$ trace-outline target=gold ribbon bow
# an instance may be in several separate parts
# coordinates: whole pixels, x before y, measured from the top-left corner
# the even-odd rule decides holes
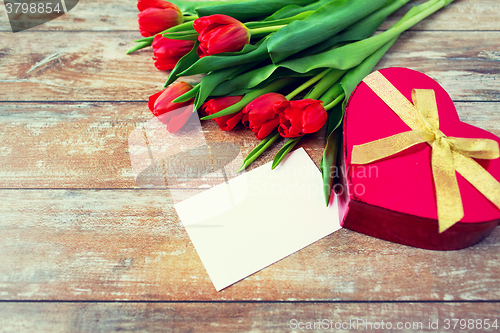
[[[440,233],[444,231],[462,219],[464,214],[460,192],[455,172],[456,170],[481,193],[500,209],[500,183],[473,159],[495,159],[500,156],[498,143],[493,140],[448,137],[440,131],[437,105],[434,89],[413,89],[412,94],[413,104],[400,93],[381,73],[377,71],[366,77],[363,81],[413,130],[353,147],[351,164],[367,164],[393,155],[420,143],[428,143],[432,148],[432,170],[436,192],[437,210]]]

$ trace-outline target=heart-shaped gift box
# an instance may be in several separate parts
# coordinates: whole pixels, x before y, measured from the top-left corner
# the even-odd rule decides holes
[[[340,182],[336,186],[339,203],[340,218],[343,227],[382,239],[417,247],[436,250],[455,250],[470,246],[487,237],[500,221],[499,197],[500,161],[497,157],[500,138],[486,131],[460,121],[453,103],[446,91],[436,81],[423,74],[406,68],[387,68],[371,74],[360,83],[352,94],[346,107],[342,149],[339,160]],[[496,145],[497,153],[493,152],[485,159],[482,152],[475,152],[480,158],[457,156],[455,144],[456,138],[490,139],[482,146]],[[414,144],[401,149],[410,138],[398,136],[409,135],[415,137],[427,137],[428,141]],[[432,103],[436,109],[433,121],[426,122],[421,116]],[[441,179],[439,164],[449,165],[450,156],[453,169]],[[420,131],[418,126],[434,122],[436,126],[431,134]],[[449,199],[450,176],[454,179],[457,197]],[[450,148],[444,153],[433,145],[436,140]],[[430,91],[434,102],[420,97],[420,113],[417,108],[416,95],[429,97]],[[455,222],[450,222],[445,213],[455,215],[462,210]],[[462,163],[481,168],[464,172]],[[411,116],[405,115],[405,106],[412,112]],[[449,205],[450,201],[456,204],[458,199],[460,207]],[[482,140],[469,140],[472,145]],[[466,180],[461,174],[471,175]],[[400,134],[414,130],[413,134]],[[356,152],[353,161],[353,148]],[[419,94],[425,90],[427,94]],[[393,111],[401,106],[401,110]]]

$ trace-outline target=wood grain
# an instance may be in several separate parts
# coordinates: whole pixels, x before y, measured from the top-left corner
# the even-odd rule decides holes
[[[489,319],[490,324],[499,316],[499,305],[487,303],[469,304],[437,303],[371,304],[319,303],[207,303],[138,303],[61,303],[2,303],[0,307],[0,319],[3,329],[8,332],[29,331],[58,333],[59,332],[159,332],[302,332],[306,329],[297,328],[317,324],[316,329],[306,330],[316,332],[324,331],[351,332],[359,330],[378,331],[374,329],[384,321],[384,327],[390,325],[395,329],[398,325],[413,328],[402,331],[420,332],[439,331],[429,329],[430,323],[437,324],[441,331],[454,331],[442,329],[446,326],[446,319],[467,319],[482,320]],[[342,326],[347,329],[335,329],[335,325]],[[323,330],[317,323],[323,320]],[[459,331],[461,324],[457,324],[455,331]],[[461,331],[485,331],[466,329]],[[452,328],[455,323],[451,321]]]
[[[165,190],[1,190],[0,253],[8,254],[0,257],[0,297],[5,300],[204,300],[277,300],[281,301],[354,300],[384,301],[389,300],[500,300],[500,229],[495,230],[492,235],[480,244],[461,251],[437,252],[413,248],[384,241],[343,229],[325,238],[220,292],[216,292],[187,234],[177,218],[171,199]],[[186,191],[185,198],[198,192]]]
[[[430,31],[434,30],[445,31],[454,31],[459,35],[458,31],[488,31],[499,30],[500,24],[498,20],[498,15],[494,12],[499,10],[500,3],[494,0],[481,0],[477,1],[463,0],[454,0],[451,4],[414,26],[411,30],[421,30]],[[389,17],[387,21],[382,25],[381,29],[387,29],[395,23],[414,6],[425,2],[427,0],[412,0],[395,13]]]
[[[135,188],[141,186],[136,184],[131,162],[129,139],[133,131],[143,131],[144,124],[154,118],[145,103],[26,103],[14,105],[3,102],[0,107],[0,187],[7,188]],[[242,128],[231,132],[222,132],[214,121],[206,121],[203,128],[207,142],[233,142],[246,156],[258,142],[250,132]],[[317,140],[324,140],[322,132],[303,141],[303,145],[318,163],[323,149]],[[267,151],[255,165],[259,165],[270,160],[279,147]],[[193,160],[190,164],[195,168],[197,161]],[[182,136],[177,142],[182,146]]]
[[[136,31],[134,39],[140,38],[136,16],[139,12],[136,8],[134,1],[122,0],[80,0],[77,6],[68,13],[41,26],[35,27],[24,33],[43,30],[58,31],[64,30],[73,31],[89,30],[94,31],[121,31],[125,30]],[[495,0],[456,0],[446,8],[435,14],[432,18],[425,20],[411,29],[415,30],[499,30],[498,13],[500,9],[500,4]],[[400,18],[413,6],[422,3],[426,0],[412,0],[392,16],[380,29],[386,29],[393,24]],[[0,17],[4,18],[0,23],[0,31],[11,31],[6,12],[2,1],[0,1]],[[461,22],[458,28],[456,22]]]
[[[134,33],[124,32],[71,32],[33,32],[25,35],[24,43],[16,43],[17,35],[9,33],[0,33],[0,37],[5,45],[0,51],[0,101],[146,101],[149,96],[162,88],[168,72],[161,72],[154,69],[150,50],[143,50],[136,54],[125,55]],[[469,101],[500,101],[500,95],[496,78],[500,70],[498,65],[500,44],[500,31],[478,32],[437,32],[415,31],[404,33],[379,65],[379,67],[407,67],[425,72],[443,85],[454,100]],[[185,78],[188,83],[199,82],[199,76]]]
[[[304,331],[289,326],[292,318],[306,323],[326,318],[335,321],[357,320],[428,323],[429,319],[444,324],[444,319],[497,319],[500,313],[500,229],[483,242],[466,250],[447,252],[426,251],[379,240],[347,230],[341,230],[220,292],[216,292],[188,236],[177,217],[171,192],[154,182],[166,172],[162,166],[144,173],[145,182],[136,182],[130,156],[136,151],[129,143],[130,135],[138,130],[147,134],[145,126],[152,118],[146,103],[149,95],[161,89],[168,73],[157,71],[153,65],[151,50],[144,50],[128,56],[124,53],[138,37],[135,2],[127,0],[82,0],[69,14],[36,28],[16,34],[11,33],[4,6],[0,3],[0,95],[0,328],[2,332],[139,332],[175,331],[188,332],[261,332]],[[450,93],[462,120],[500,135],[499,91],[500,3],[496,0],[455,0],[452,4],[404,33],[376,68],[402,66],[421,71],[434,78]],[[209,143],[234,143],[245,157],[257,141],[247,130],[222,133],[214,122],[203,122],[202,132]],[[324,131],[301,142],[317,165],[321,157]],[[413,0],[392,16],[380,29],[387,29],[412,6],[425,0]],[[201,192],[177,185],[173,188],[177,201]],[[256,165],[269,161],[276,151],[274,147]],[[222,179],[215,177],[201,180],[211,186]],[[199,82],[200,76],[185,78],[190,83]]]
[[[131,163],[129,140],[132,132],[143,128],[145,123],[153,118],[145,103],[68,103],[22,103],[18,104],[0,103],[0,188],[135,188],[144,186],[136,183]],[[499,103],[495,102],[467,103],[458,102],[457,109],[462,120],[471,124],[500,135],[500,115],[497,111]],[[213,121],[203,121],[204,134],[207,142],[232,142],[240,149],[243,156],[247,155],[258,142],[249,131],[242,128],[229,132],[222,132]],[[303,140],[300,144],[318,165],[321,158],[324,136],[324,131]],[[271,160],[280,145],[262,155],[253,167],[260,165]]]

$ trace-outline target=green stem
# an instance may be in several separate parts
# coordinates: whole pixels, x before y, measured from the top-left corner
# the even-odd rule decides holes
[[[307,60],[302,58],[287,60],[279,65],[293,70],[297,72],[304,73],[317,68],[329,68],[331,67],[344,70],[348,70],[357,66],[364,60],[386,44],[386,43],[400,35],[401,33],[410,28],[451,2],[451,0],[431,0],[414,7],[397,23],[392,27],[386,31],[368,38],[351,43],[316,54],[307,56]]]
[[[128,50],[126,54],[132,53],[140,49],[147,47],[151,45],[156,35],[177,32],[183,32],[184,34],[193,32],[192,34],[197,36],[193,28],[193,21],[188,21],[158,33],[153,36],[148,37],[136,40],[133,41],[140,44],[134,46]],[[194,40],[198,39],[196,37]]]
[[[273,132],[261,141],[249,154],[244,160],[242,165],[241,166],[238,170],[238,172],[240,172],[247,168],[253,161],[257,158],[273,143],[280,137],[280,135],[277,131],[273,131]]]
[[[163,34],[164,37],[168,39],[183,40],[190,40],[194,41],[198,40],[198,33],[194,32],[174,32],[172,33],[167,33]]]
[[[299,136],[301,137],[292,138],[288,139],[288,140],[280,149],[276,154],[273,160],[272,166],[272,170],[278,166],[281,162],[288,154],[294,147],[304,136]]]
[[[140,49],[147,47],[151,45],[151,42],[142,42],[135,45],[130,49],[126,52],[126,54],[130,54]]]
[[[250,29],[249,30],[252,37],[264,35],[268,35],[269,34],[277,31],[286,26],[287,25],[279,25],[275,26],[266,27]]]
[[[333,69],[330,68],[326,70],[315,76],[304,83],[286,96],[287,99],[290,100],[294,98],[295,96],[315,83],[321,79],[326,75]]]
[[[181,32],[194,31],[193,26],[193,22],[189,21],[191,22],[185,22],[176,26],[172,27],[168,29],[158,33],[153,36],[142,38],[143,39],[134,40],[134,42],[144,42],[148,41],[151,43],[156,35],[161,34],[176,32]]]
[[[346,71],[338,70],[332,70],[320,80],[310,92],[305,97],[308,98],[317,100],[337,82],[343,76]]]
[[[343,92],[340,96],[339,96],[334,100],[330,103],[324,107],[326,111],[330,110],[331,109],[341,102],[344,99],[345,95]]]
[[[197,15],[185,15],[183,16],[184,22],[188,22],[193,21],[199,18]]]
[[[233,105],[214,114],[201,118],[201,120],[206,120],[215,118],[239,112],[249,103],[258,97],[267,93],[277,91],[281,89],[294,82],[295,82],[295,78],[290,78],[286,77],[284,78],[278,79],[272,82],[266,86],[262,88],[258,89],[246,94],[241,101]]]
[[[339,96],[343,93],[345,92],[341,82],[339,82],[334,85],[330,87],[327,91],[323,93],[319,99],[323,102],[323,105],[327,105],[331,103],[333,101]]]

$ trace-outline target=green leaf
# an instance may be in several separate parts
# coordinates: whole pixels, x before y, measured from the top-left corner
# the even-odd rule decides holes
[[[337,156],[339,148],[339,144],[342,131],[340,126],[344,116],[344,109],[349,97],[359,83],[369,74],[384,55],[397,39],[396,37],[381,48],[355,68],[352,69],[345,74],[341,81],[341,85],[345,95],[344,105],[339,104],[332,109],[329,115],[327,131],[327,141],[321,162],[321,167],[325,199],[327,204],[329,203],[331,191],[333,183],[333,176],[332,169],[336,166]]]
[[[335,171],[341,138],[342,131],[340,127],[336,130],[332,131],[328,137],[327,136],[327,141],[320,164],[320,169],[322,174],[324,195],[327,207],[328,206],[330,199],[333,183],[335,174],[334,170]],[[342,107],[339,103],[338,108],[341,110],[337,110],[337,108],[332,109],[332,113],[341,112]]]
[[[407,20],[425,10],[435,5],[436,1],[437,0],[431,0],[433,1],[428,1],[418,6],[414,6],[392,27],[396,27],[400,25]]]
[[[342,123],[344,115],[344,111],[342,106],[340,103],[332,109],[329,113],[327,126],[326,137],[329,137],[333,132],[339,128]]]
[[[376,65],[398,38],[398,36],[388,42],[367,58],[358,66],[348,71],[344,76],[341,81],[342,87],[344,90],[347,101],[356,87],[373,69]]]
[[[211,7],[222,4],[231,4],[245,2],[249,0],[238,0],[216,1],[195,1],[175,0],[170,0],[170,2],[176,5],[182,11],[184,15],[189,14],[187,15],[192,15],[196,14],[196,8]]]
[[[306,18],[310,16],[314,11],[305,11],[303,12],[297,13],[296,15],[289,17],[275,20],[250,22],[245,23],[245,26],[249,29],[261,28],[277,26],[285,25],[297,20],[301,20]]]
[[[272,15],[266,18],[264,21],[271,21],[291,17],[303,12],[310,11],[314,11],[322,6],[332,0],[321,0],[312,3],[305,6],[293,5],[289,5],[284,7],[277,11]]]
[[[239,96],[248,94],[254,91],[259,89],[259,87],[257,87],[253,89],[246,89],[236,90],[226,95],[227,96]],[[219,96],[212,96],[212,95],[209,97],[221,97]]]
[[[246,21],[260,19],[267,17],[287,5],[307,5],[315,1],[313,0],[255,0],[253,1],[248,1],[240,3],[230,4],[222,4],[208,7],[198,8],[196,10],[199,16],[207,16],[215,14],[222,14],[230,16],[241,21]]]
[[[268,21],[272,21],[293,16],[303,11],[306,11],[304,6],[292,5],[288,5],[275,12],[275,13],[263,20],[263,22]]]
[[[199,85],[200,89],[195,99],[195,110],[199,109],[215,88],[222,82],[228,78],[242,71],[247,70],[248,66],[252,66],[253,64],[249,65],[245,65],[232,67],[229,68],[211,72],[206,76],[202,79]]]
[[[385,5],[389,0],[333,0],[318,9],[306,19],[299,21],[295,21],[273,34],[268,44],[268,50],[273,62],[277,63],[296,53],[321,42],[331,37]]]
[[[339,125],[342,123],[344,111],[341,104],[339,104],[331,110],[329,114],[326,135],[327,138],[325,147],[320,164],[320,169],[322,173],[324,194],[326,203],[328,205],[333,184],[338,153],[341,139],[342,129]]]
[[[198,92],[200,88],[200,84],[199,84],[195,86],[190,90],[183,94],[184,95],[179,96],[172,101],[174,103],[181,103],[186,102],[191,99],[195,97],[195,96]]]
[[[253,88],[266,79],[269,78],[276,68],[272,63],[271,65],[263,66],[256,69],[240,75],[217,86],[213,91],[213,95],[220,96],[225,95],[233,91],[242,89]]]
[[[297,54],[297,58],[319,53],[331,48],[336,45],[342,43],[362,40],[373,35],[384,22],[386,18],[411,0],[395,0],[384,7],[370,15],[350,26],[344,31],[332,37]]]
[[[388,30],[372,37],[336,48],[328,51],[302,58],[281,63],[280,65],[294,70],[298,72],[306,72],[316,68],[321,68],[330,67],[345,70],[356,67],[368,57],[394,38],[396,38],[403,32],[444,6],[446,0],[431,0],[412,9],[412,16],[406,16]]]
[[[186,76],[210,72],[220,70],[225,68],[237,66],[265,60],[269,58],[267,51],[267,38],[264,38],[261,43],[254,45],[248,44],[242,51],[235,53],[229,53],[217,55],[207,56],[200,59],[193,64],[183,72],[180,75]]]
[[[235,77],[232,79],[222,83],[213,90],[212,95],[217,96],[221,96],[229,94],[235,91],[249,89],[275,80],[284,77],[304,77],[313,76],[319,73],[321,70],[316,70],[306,73],[297,73],[288,69],[282,68],[277,68],[274,64],[260,67]]]
[[[302,137],[292,138],[287,140],[287,141],[280,149],[276,154],[273,160],[272,165],[272,170],[278,166],[281,162],[289,153],[294,147],[302,138],[304,136],[300,136]]]
[[[189,21],[172,27],[168,29],[161,33],[179,32],[182,31],[186,32],[189,31],[195,31],[194,27],[193,26],[194,21]]]
[[[164,86],[165,87],[166,87],[176,80],[180,75],[181,71],[182,72],[196,62],[199,58],[197,54],[197,48],[199,44],[199,42],[195,42],[194,46],[193,47],[189,53],[188,53],[179,60],[174,68],[170,73],[168,78]]]
[[[245,169],[257,158],[273,143],[280,137],[279,133],[275,130],[260,142],[247,156],[238,170],[239,173]]]

